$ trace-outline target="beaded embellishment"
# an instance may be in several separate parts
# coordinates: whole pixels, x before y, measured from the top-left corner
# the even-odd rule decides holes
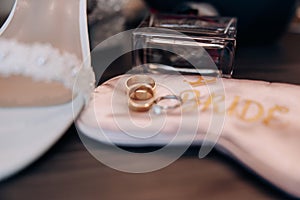
[[[76,95],[81,94],[85,99],[87,103],[94,88],[95,80],[94,73],[91,66],[84,66],[82,62],[76,55],[66,52],[62,52],[55,48],[51,45],[42,43],[26,44],[18,42],[14,40],[6,39],[0,39],[0,75],[5,77],[13,75],[21,75],[33,78],[33,80],[50,82],[55,81],[62,83],[67,88],[74,91]]]

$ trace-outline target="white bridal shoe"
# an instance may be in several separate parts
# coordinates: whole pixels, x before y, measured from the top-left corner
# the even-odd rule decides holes
[[[89,47],[86,12],[86,0],[16,0],[12,11],[7,20],[0,30],[0,138],[0,180],[7,178],[27,166],[39,157],[55,143],[72,123],[74,118],[78,115],[94,88],[94,74],[91,67],[89,55]]]

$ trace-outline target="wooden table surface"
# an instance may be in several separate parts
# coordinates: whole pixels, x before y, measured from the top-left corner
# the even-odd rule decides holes
[[[204,160],[197,157],[199,147],[192,147],[178,160],[169,166],[156,172],[144,174],[130,174],[116,171],[100,163],[90,155],[83,145],[77,134],[76,130],[73,125],[58,143],[51,148],[43,157],[18,174],[0,183],[0,200],[13,199],[92,199],[115,200],[121,199],[136,200],[170,199],[174,200],[185,199],[284,199],[291,198],[244,168],[240,164],[216,151],[211,152]],[[236,69],[234,77],[300,84],[300,34],[286,34],[278,45],[263,47],[244,47],[238,48],[238,53],[236,57]]]

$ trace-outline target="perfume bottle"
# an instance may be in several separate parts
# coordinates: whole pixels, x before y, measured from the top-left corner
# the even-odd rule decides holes
[[[145,65],[144,70],[148,70],[161,72],[176,71],[183,74],[188,74],[199,73],[202,75],[221,75],[219,76],[230,78],[233,72],[236,43],[236,28],[237,22],[236,18],[226,17],[210,17],[183,15],[152,14],[142,22],[138,29],[133,34],[133,48],[136,49],[133,53],[133,65],[138,66]]]

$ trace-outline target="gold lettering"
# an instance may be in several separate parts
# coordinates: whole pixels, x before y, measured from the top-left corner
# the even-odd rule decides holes
[[[205,102],[201,111],[203,111],[203,112],[207,110],[210,106],[212,104],[212,100],[213,96],[211,94]]]
[[[253,122],[258,120],[263,116],[264,112],[263,106],[259,103],[255,101],[249,100],[245,100],[245,104],[241,113],[239,116],[240,119],[247,122]],[[257,113],[255,115],[251,116],[247,116],[251,106],[254,105],[257,109]]]
[[[210,95],[204,104],[203,109],[202,107],[202,111],[206,111],[212,104],[213,108],[214,113],[221,114],[223,114],[225,111],[225,96],[223,95],[218,95],[214,93]],[[221,104],[219,103],[222,103],[223,102],[224,108],[221,112],[220,108]]]
[[[199,77],[196,81],[192,82],[190,82],[186,80],[184,81],[187,82],[193,87],[201,86],[206,85],[212,83],[216,83],[217,79],[218,78],[213,77],[209,79],[206,79],[201,76],[199,76]]]
[[[247,122],[254,122],[262,119],[262,123],[267,126],[271,126],[274,121],[278,120],[278,116],[275,114],[282,114],[290,112],[287,107],[276,105],[268,110],[267,116],[264,118],[264,108],[261,103],[253,100],[241,100],[241,96],[235,96],[230,106],[227,110],[228,117],[233,115],[237,116],[241,120]],[[206,111],[212,106],[214,113],[221,114],[225,112],[225,96],[212,93],[205,101],[201,102],[201,95],[200,91],[196,90],[184,90],[180,95],[183,101],[183,111],[191,111],[196,109],[200,106],[202,106],[201,111]],[[224,102],[224,109],[222,109],[222,102]]]
[[[196,109],[197,109],[201,102],[200,101],[200,91],[194,90],[188,90],[181,92],[181,94],[180,95],[183,101],[183,105],[185,105],[183,109],[183,111],[190,111]]]
[[[263,123],[267,126],[269,126],[271,121],[278,119],[275,115],[275,113],[279,112],[282,113],[288,113],[289,111],[289,109],[283,106],[281,106],[275,105],[273,108],[269,109],[267,117],[263,120]]]
[[[234,114],[234,112],[236,109],[239,103],[240,99],[240,97],[238,96],[236,96],[233,101],[233,102],[229,108],[227,112],[227,113],[229,116]]]

